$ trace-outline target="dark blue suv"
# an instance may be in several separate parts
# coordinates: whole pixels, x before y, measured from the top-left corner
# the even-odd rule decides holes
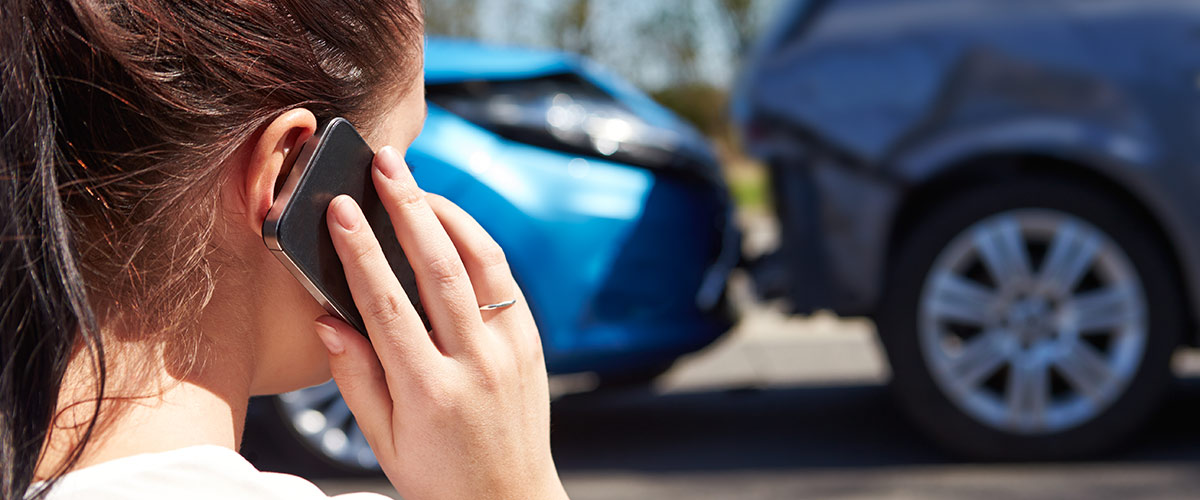
[[[1173,0],[833,0],[791,3],[751,55],[734,98],[733,111],[748,148],[769,164],[783,234],[780,250],[759,260],[754,272],[762,294],[788,297],[798,313],[822,309],[874,318],[891,363],[895,394],[916,423],[945,446],[968,455],[996,458],[1055,458],[1076,456],[1107,448],[1133,432],[1152,413],[1168,385],[1171,354],[1180,343],[1195,345],[1200,306],[1200,2]]]

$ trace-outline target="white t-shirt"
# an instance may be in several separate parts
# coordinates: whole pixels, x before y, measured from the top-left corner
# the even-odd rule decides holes
[[[330,499],[315,484],[297,476],[259,471],[239,454],[227,448],[213,445],[200,445],[165,452],[141,454],[112,460],[70,472],[60,479],[45,498],[49,500],[270,500],[326,500]],[[353,493],[333,497],[339,500],[391,500],[381,495],[370,493]]]

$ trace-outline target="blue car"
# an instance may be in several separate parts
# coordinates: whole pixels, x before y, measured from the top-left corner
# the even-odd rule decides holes
[[[425,68],[429,113],[424,130],[406,157],[420,186],[458,203],[484,226],[503,248],[539,326],[548,369],[553,374],[593,372],[602,383],[646,381],[666,370],[677,357],[708,345],[729,329],[733,320],[725,299],[725,279],[740,257],[740,236],[732,222],[731,201],[713,153],[699,133],[627,83],[582,58],[558,52],[486,46],[470,42],[432,39],[427,43]],[[246,440],[247,454],[262,467],[302,473],[373,473],[379,467],[333,382],[253,403]]]

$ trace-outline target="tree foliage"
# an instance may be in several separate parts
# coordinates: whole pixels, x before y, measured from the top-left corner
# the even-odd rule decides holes
[[[430,0],[424,2],[426,29],[428,33],[457,38],[475,38],[479,35],[477,17],[479,0]]]

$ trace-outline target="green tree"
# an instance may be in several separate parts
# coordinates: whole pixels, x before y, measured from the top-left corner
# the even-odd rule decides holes
[[[741,54],[751,44],[759,29],[756,13],[756,7],[759,2],[755,0],[718,0],[718,5],[727,20],[731,30],[730,44],[734,54]]]
[[[692,83],[698,79],[697,62],[700,49],[700,41],[697,37],[698,27],[695,6],[696,2],[671,2],[671,8],[659,7],[655,14],[645,19],[638,27],[637,43],[650,49],[637,63],[658,65],[666,70],[669,81],[679,84]]]
[[[594,47],[589,28],[589,22],[592,17],[592,2],[588,0],[559,0],[557,9],[552,15],[550,23],[555,46],[564,50],[585,55],[592,55]]]
[[[478,36],[478,0],[432,0],[424,2],[426,31],[431,34],[462,38],[473,38]]]

